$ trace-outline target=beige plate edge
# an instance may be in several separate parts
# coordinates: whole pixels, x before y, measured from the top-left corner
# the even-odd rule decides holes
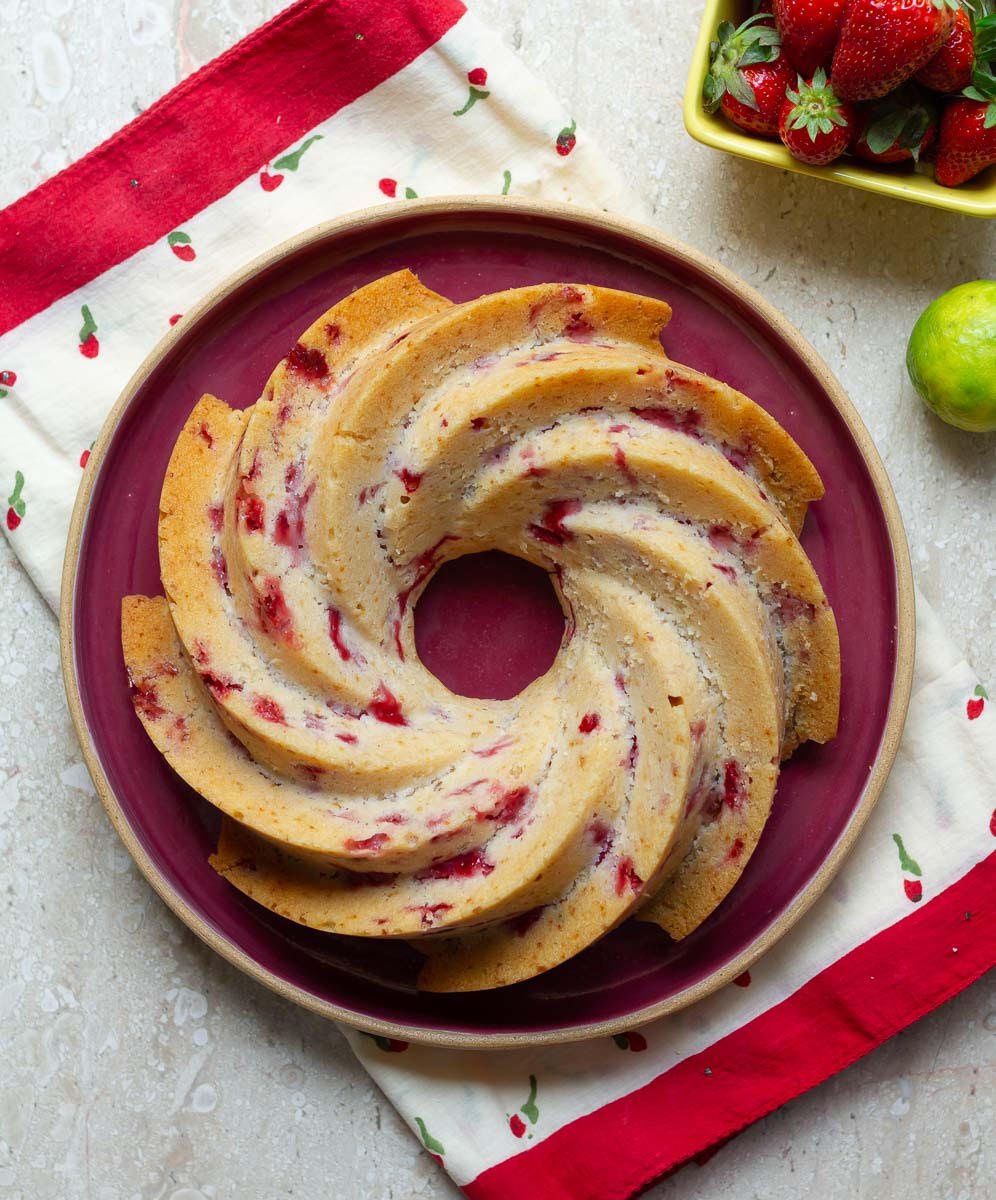
[[[69,529],[61,583],[60,642],[63,675],[69,708],[86,764],[104,808],[123,843],[152,888],[186,926],[227,961],[278,994],[318,1014],[366,1032],[417,1043],[459,1048],[496,1049],[571,1042],[612,1034],[638,1027],[708,996],[748,968],[801,918],[829,884],[852,848],[886,782],[898,750],[911,694],[915,637],[914,596],[911,562],[904,527],[887,474],[867,429],[839,383],[810,344],[763,296],[721,265],[644,224],[569,205],[490,197],[462,196],[417,200],[365,209],[315,226],[264,253],[212,291],[184,317],[188,327],[253,275],[311,243],[349,232],[389,233],[392,223],[422,216],[439,225],[450,215],[469,214],[500,222],[503,214],[570,221],[584,226],[596,245],[599,231],[619,234],[704,270],[747,301],[791,346],[819,381],[849,428],[872,478],[886,521],[897,572],[897,654],[893,688],[880,748],[859,804],[846,828],[815,876],[778,918],[735,959],[700,982],[667,999],[621,1018],[529,1034],[472,1034],[446,1029],[430,1030],[371,1018],[317,998],[265,970],[195,912],[157,869],[127,821],[98,760],[83,713],[75,665],[72,620],[81,538],[99,469],[121,417],[132,398],[181,333],[179,325],[158,343],[132,376],[107,418],[95,443],[78,492]]]

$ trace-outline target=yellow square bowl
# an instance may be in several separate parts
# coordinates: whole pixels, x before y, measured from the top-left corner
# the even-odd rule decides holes
[[[996,168],[991,168],[957,189],[940,186],[930,175],[903,169],[877,167],[844,157],[828,167],[811,167],[794,159],[780,141],[766,139],[745,133],[727,121],[720,112],[709,114],[703,106],[702,87],[709,65],[709,48],[719,24],[726,19],[737,25],[750,12],[750,5],[739,0],[705,0],[703,17],[686,88],[683,111],[685,127],[694,140],[714,148],[783,169],[901,199],[975,217],[996,217]]]

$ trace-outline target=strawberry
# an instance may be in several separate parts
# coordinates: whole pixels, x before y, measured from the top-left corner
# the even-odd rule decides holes
[[[779,136],[792,155],[802,162],[816,166],[826,165],[841,155],[849,144],[857,114],[851,105],[839,99],[828,82],[824,71],[820,68],[808,83],[799,77],[797,88],[787,90],[779,121]]]
[[[975,57],[974,39],[971,21],[966,11],[962,9],[955,14],[955,24],[950,34],[935,55],[914,75],[918,82],[938,92],[951,94],[959,92],[970,84]]]
[[[936,138],[937,126],[937,114],[934,106],[920,98],[914,90],[906,89],[891,95],[859,112],[856,125],[856,135],[851,148],[855,155],[867,161],[885,164],[914,161],[919,161],[921,154],[929,148]]]
[[[973,98],[958,98],[947,105],[942,117],[938,139],[935,173],[936,181],[944,186],[956,186],[972,178],[988,167],[996,163],[996,93],[990,100],[974,85],[965,91]]]
[[[783,52],[795,69],[808,78],[820,67],[829,67],[842,26],[848,0],[774,0],[773,9],[777,27],[781,35]]]
[[[833,60],[831,76],[837,96],[850,101],[876,99],[895,89],[929,61],[939,50],[954,26],[954,12],[960,5],[960,0],[850,0]]]
[[[745,130],[765,136],[777,137],[779,116],[784,100],[787,88],[795,82],[796,75],[782,57],[773,62],[756,64],[738,68],[739,73],[753,93],[755,106],[745,104],[728,90],[723,95],[720,105],[721,111],[732,123]]]
[[[706,111],[713,112],[720,108],[732,122],[749,131],[774,136],[777,132],[778,114],[792,75],[779,60],[779,36],[776,29],[769,24],[767,15],[762,12],[754,15],[737,28],[725,20],[717,28],[717,39],[710,46],[710,68],[703,85],[703,100]]]

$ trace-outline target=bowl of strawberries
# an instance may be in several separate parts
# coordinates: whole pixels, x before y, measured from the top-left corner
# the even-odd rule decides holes
[[[689,134],[706,145],[775,166],[895,197],[979,217],[996,217],[996,0],[708,0],[685,96],[684,117]]]

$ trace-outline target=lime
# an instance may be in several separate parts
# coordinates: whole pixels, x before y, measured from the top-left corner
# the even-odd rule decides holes
[[[996,280],[978,280],[954,287],[933,301],[918,318],[909,339],[906,358],[907,368],[914,386],[927,406],[944,421],[959,428],[974,432],[996,431]]]

